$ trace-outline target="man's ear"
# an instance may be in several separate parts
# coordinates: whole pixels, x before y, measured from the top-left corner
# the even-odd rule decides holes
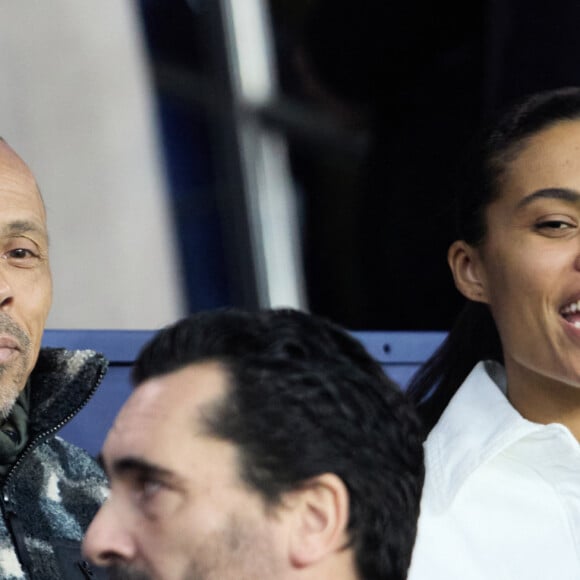
[[[448,262],[452,272],[457,289],[467,298],[473,301],[479,302],[488,303],[487,287],[485,273],[478,249],[461,240],[457,240],[451,245],[448,252]]]
[[[289,540],[290,559],[293,566],[302,568],[314,565],[329,555],[342,549],[348,542],[349,498],[348,490],[342,480],[334,474],[328,473],[312,478],[297,490],[292,492],[292,527]]]

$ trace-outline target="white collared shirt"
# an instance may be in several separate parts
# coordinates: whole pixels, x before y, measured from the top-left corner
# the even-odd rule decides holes
[[[524,419],[510,404],[505,394],[505,375],[500,364],[487,361],[475,367],[453,398],[425,443],[426,478],[422,501],[418,534],[408,580],[580,580],[580,446],[569,430],[561,424],[540,425]]]

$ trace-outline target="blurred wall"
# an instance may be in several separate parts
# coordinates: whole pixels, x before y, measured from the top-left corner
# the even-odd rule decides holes
[[[130,0],[52,0],[48,2],[22,2],[18,0],[1,0],[0,31],[0,133],[34,170],[47,205],[55,292],[52,312],[47,325],[52,328],[156,328],[178,318],[184,311],[178,261],[164,175],[157,143],[150,86],[136,5]]]

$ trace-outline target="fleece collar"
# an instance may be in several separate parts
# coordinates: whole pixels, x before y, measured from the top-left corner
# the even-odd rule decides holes
[[[100,383],[106,372],[108,363],[104,356],[91,350],[72,351],[59,348],[42,348],[38,360],[31,376],[30,393],[29,439],[47,431],[58,429],[71,419],[84,405],[90,398]]]

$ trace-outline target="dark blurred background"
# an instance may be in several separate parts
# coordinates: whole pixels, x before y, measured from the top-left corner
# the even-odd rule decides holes
[[[272,0],[262,3],[272,35],[272,52],[277,88],[273,97],[255,107],[239,108],[228,57],[232,50],[227,32],[228,2],[220,0],[141,0],[140,6],[155,87],[160,124],[190,310],[233,304],[251,307],[260,303],[251,251],[251,226],[243,217],[248,210],[240,170],[240,138],[233,129],[241,113],[282,137],[287,146],[292,192],[298,209],[301,265],[304,273],[305,304],[312,311],[357,329],[448,329],[461,302],[447,270],[446,251],[455,234],[450,207],[455,172],[472,137],[497,109],[531,91],[580,83],[579,2],[565,1],[508,0],[457,2],[362,0]]]

